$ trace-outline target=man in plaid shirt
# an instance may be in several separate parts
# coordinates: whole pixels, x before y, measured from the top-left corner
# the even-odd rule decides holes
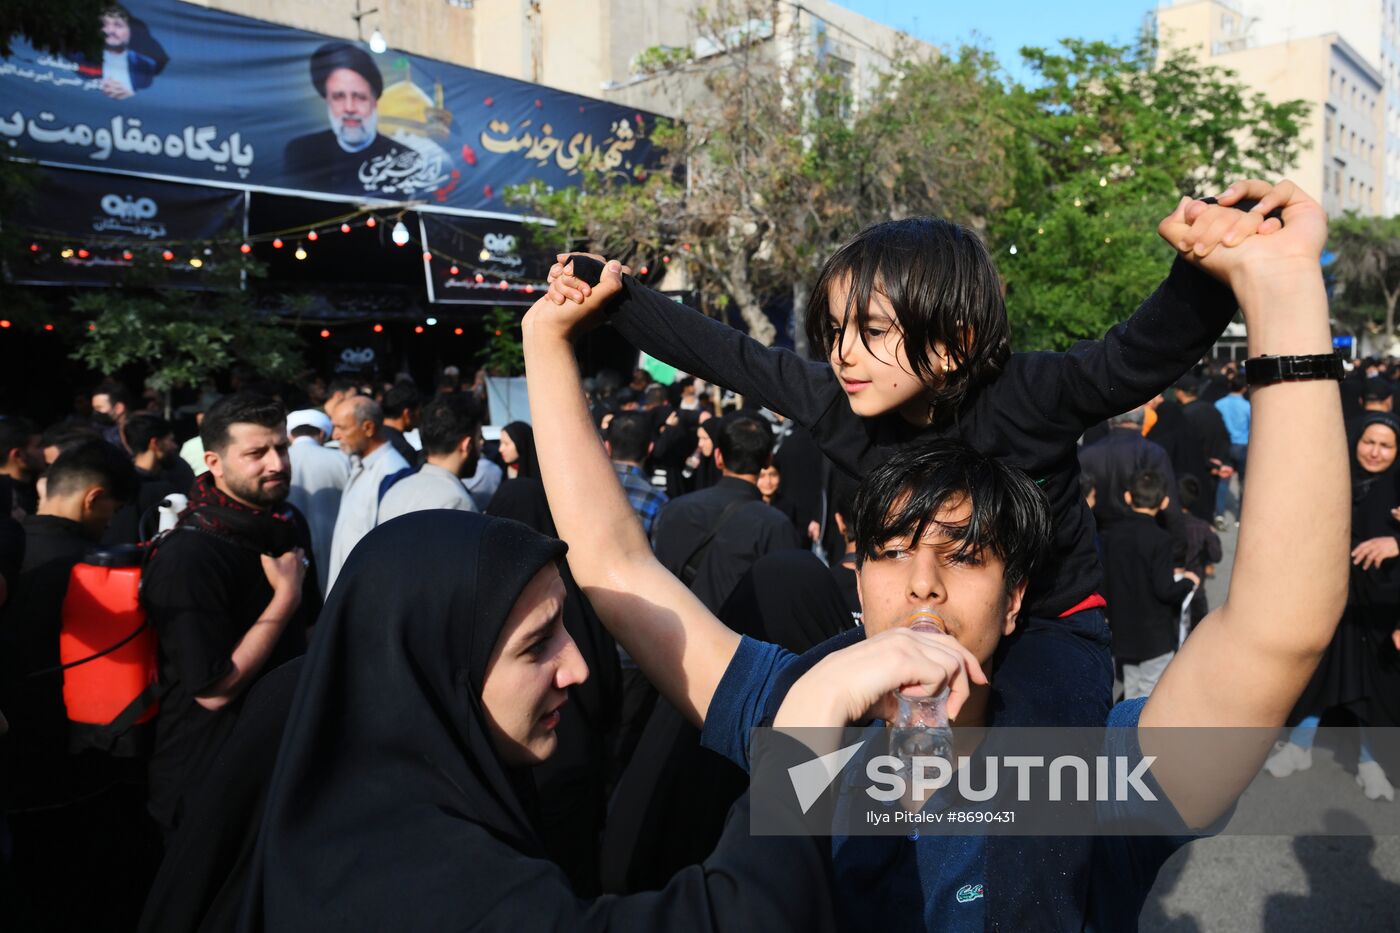
[[[636,412],[622,412],[612,418],[606,431],[607,448],[615,470],[631,505],[640,520],[649,539],[656,519],[668,499],[665,493],[651,483],[642,470],[642,464],[650,453],[652,446],[650,419],[648,415]]]

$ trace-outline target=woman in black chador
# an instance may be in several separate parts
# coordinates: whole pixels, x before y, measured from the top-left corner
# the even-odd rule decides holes
[[[749,837],[747,799],[737,806],[714,857],[675,875],[662,891],[627,897],[578,898],[559,869],[543,857],[532,816],[537,806],[530,768],[551,755],[566,689],[587,676],[587,669],[561,621],[564,590],[558,567],[566,546],[514,522],[461,512],[429,511],[402,516],[374,530],[355,548],[321,617],[287,721],[253,861],[242,926],[250,930],[467,930],[622,929],[626,930],[830,929],[829,880],[819,840],[795,836]]]
[[[1387,766],[1394,775],[1397,762],[1377,761],[1366,732],[1366,726],[1388,727],[1400,725],[1400,559],[1400,524],[1391,514],[1400,504],[1400,420],[1387,413],[1371,413],[1360,422],[1352,438],[1352,570],[1346,610],[1329,647],[1289,720],[1297,723],[1288,738],[1270,756],[1264,768],[1279,778],[1311,766],[1312,743],[1323,712],[1341,707],[1355,717],[1362,726],[1357,781],[1368,798],[1394,800],[1394,788],[1386,773]]]

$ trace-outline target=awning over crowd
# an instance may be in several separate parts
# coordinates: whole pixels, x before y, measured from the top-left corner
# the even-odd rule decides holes
[[[14,283],[100,286],[122,282],[128,268],[155,265],[165,286],[203,288],[233,251],[265,260],[273,286],[321,281],[324,318],[356,313],[335,298],[337,287],[353,283],[408,288],[414,304],[480,306],[532,302],[553,254],[546,221],[531,221],[505,199],[509,186],[530,183],[556,188],[580,184],[597,169],[624,180],[642,178],[655,159],[649,137],[657,118],[647,113],[393,50],[378,55],[361,45],[172,0],[131,0],[125,36],[108,29],[101,59],[40,53],[20,41],[0,64],[0,140],[12,154],[43,167],[27,205],[7,219],[7,227],[29,240],[27,256],[8,270]]]

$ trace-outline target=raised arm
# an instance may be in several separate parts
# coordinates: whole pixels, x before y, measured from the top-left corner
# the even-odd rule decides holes
[[[579,305],[557,306],[543,297],[526,315],[522,327],[530,406],[543,482],[558,533],[569,545],[568,562],[574,577],[609,631],[634,659],[658,690],[692,722],[703,723],[713,693],[741,639],[714,617],[694,595],[655,559],[641,526],[624,493],[593,426],[582,392],[572,341],[574,331],[588,315]],[[620,272],[608,272],[599,293],[619,286]]]
[[[1038,403],[1044,423],[1060,425],[1076,436],[1089,426],[1146,403],[1187,372],[1206,355],[1232,319],[1238,303],[1230,288],[1211,272],[1212,264],[1201,265],[1183,256],[1176,259],[1165,281],[1142,303],[1132,316],[1113,327],[1098,341],[1081,341],[1062,354],[1052,355],[1060,376],[1047,384],[1043,365],[1034,368],[1038,385],[1028,386],[1025,396]],[[1233,206],[1262,183],[1241,182],[1220,196],[1220,205],[1205,206],[1184,197],[1175,211],[1159,224],[1158,234],[1182,253],[1182,231],[1212,245],[1233,236],[1242,239],[1262,226],[1263,214],[1238,210]]]
[[[1189,824],[1200,826],[1215,819],[1257,773],[1272,741],[1266,729],[1281,727],[1330,641],[1347,596],[1350,506],[1347,459],[1338,388],[1333,380],[1283,382],[1255,389],[1247,493],[1229,594],[1223,605],[1206,617],[1177,654],[1148,700],[1138,723],[1144,727],[1257,727],[1260,737],[1253,743],[1237,743],[1203,782],[1200,770],[1173,767],[1183,756],[1162,757],[1153,772]],[[1228,275],[1247,319],[1249,356],[1330,354],[1332,350],[1327,301],[1318,258],[1326,238],[1326,217],[1318,204],[1286,182],[1265,197],[1265,205],[1283,204],[1286,229],[1211,254],[1203,261]],[[1156,738],[1144,733],[1142,745],[1149,754]]]
[[[623,275],[621,289],[611,295],[608,321],[638,349],[684,371],[731,390],[756,403],[789,418],[811,431],[825,454],[850,475],[861,475],[859,463],[871,444],[864,421],[851,410],[828,364],[807,360],[787,349],[766,347],[741,332],[652,290],[629,275]],[[591,287],[597,285],[603,266],[595,257],[575,253],[567,259],[572,265],[572,277]],[[591,311],[601,306],[596,293],[578,295]]]

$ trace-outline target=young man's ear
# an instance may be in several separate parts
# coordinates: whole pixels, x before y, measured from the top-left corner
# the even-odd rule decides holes
[[[1131,491],[1125,490],[1123,494],[1123,498],[1125,503],[1131,508],[1133,507],[1132,496]]]
[[[1159,506],[1159,510],[1166,510],[1170,504],[1171,500],[1169,496],[1164,496],[1161,501]]]
[[[610,441],[604,439],[603,444],[605,451],[610,459],[612,459],[612,449]]]
[[[95,504],[106,494],[106,490],[100,485],[96,485],[88,488],[83,494],[81,502],[82,510],[83,514],[92,513],[95,509]]]
[[[714,447],[713,456],[717,469],[723,472],[725,468],[724,458],[718,446]]]
[[[843,538],[847,537],[847,525],[843,515],[838,512],[834,512],[833,516],[837,526],[838,531],[842,536]]]
[[[1027,587],[1029,581],[1023,581],[1008,593],[1002,633],[1004,637],[1010,636],[1016,628],[1016,623]]]

